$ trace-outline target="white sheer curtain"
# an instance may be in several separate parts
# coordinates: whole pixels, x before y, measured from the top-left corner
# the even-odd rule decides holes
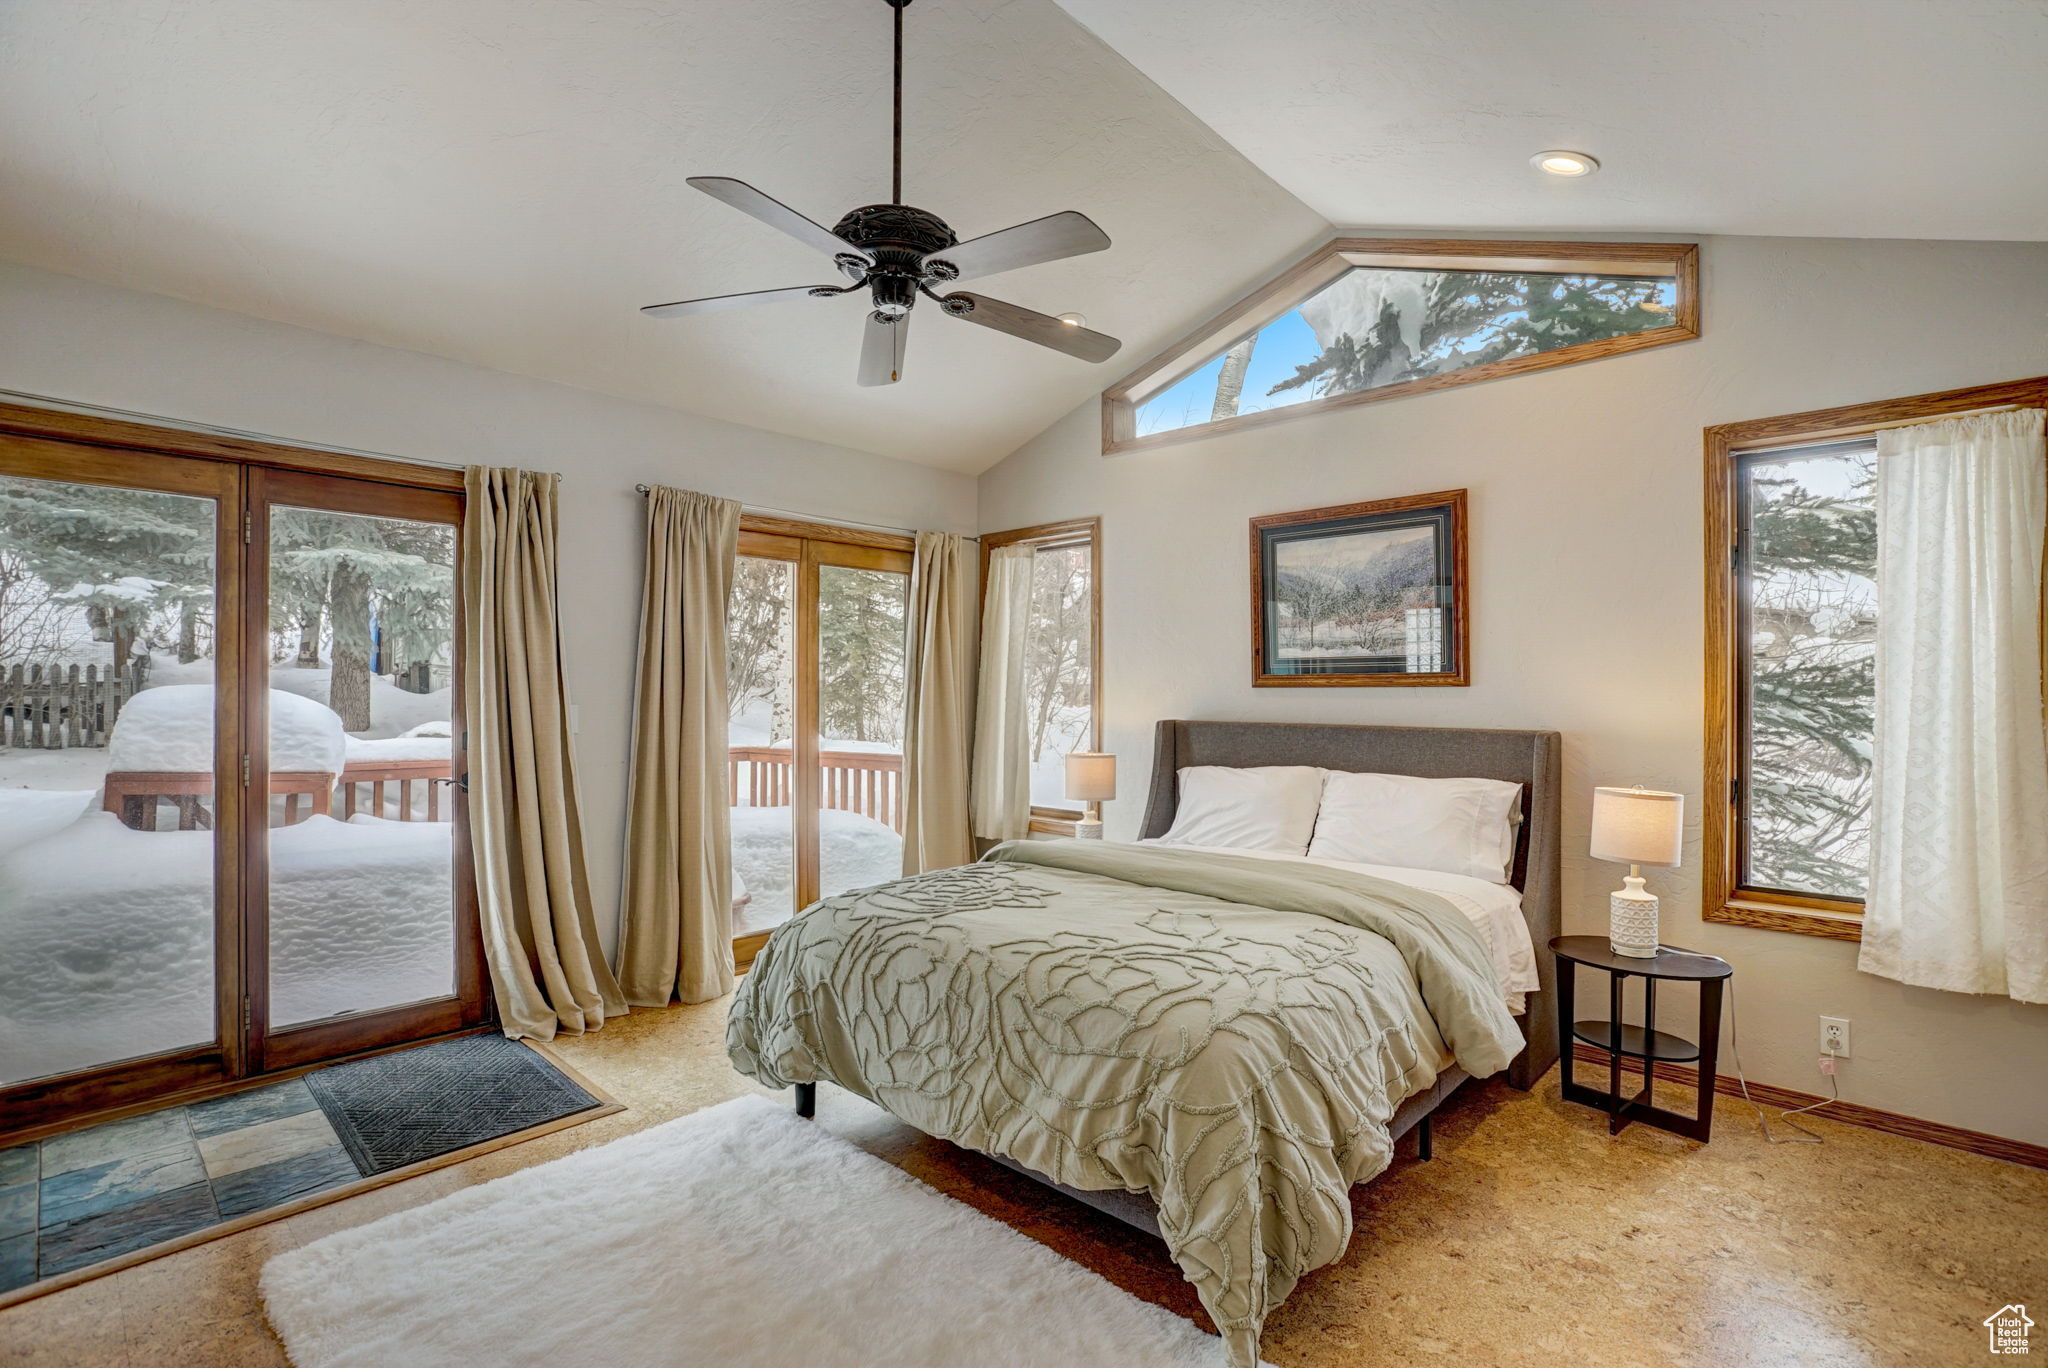
[[[1029,634],[1035,546],[1027,543],[997,547],[989,555],[983,606],[971,808],[974,836],[989,841],[1024,839],[1029,833],[1030,812],[1028,730],[1025,682],[1025,650]]]
[[[2044,524],[2048,519],[2048,465],[2041,409],[1956,418],[1880,432],[1877,463],[1878,625],[1871,878],[1858,966],[1865,971],[1919,986],[2048,1002],[2048,745],[2043,723],[2041,582]]]

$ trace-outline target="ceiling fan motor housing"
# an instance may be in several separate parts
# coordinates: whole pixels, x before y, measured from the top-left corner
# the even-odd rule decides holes
[[[834,234],[870,252],[875,262],[866,272],[876,313],[888,318],[900,318],[911,311],[920,282],[929,279],[952,279],[953,273],[933,269],[935,264],[924,261],[929,254],[955,245],[959,241],[949,226],[937,216],[911,205],[879,204],[860,207],[848,212],[833,228]]]

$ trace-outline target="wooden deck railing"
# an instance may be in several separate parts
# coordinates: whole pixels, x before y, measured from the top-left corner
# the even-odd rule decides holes
[[[272,772],[269,778],[270,794],[284,798],[283,826],[295,824],[314,814],[330,815],[344,821],[360,812],[375,816],[386,816],[387,798],[396,797],[396,821],[419,820],[415,809],[424,808],[424,821],[452,821],[452,806],[443,801],[442,784],[453,776],[452,760],[437,759],[385,760],[348,763],[339,775],[323,772]],[[156,831],[158,800],[172,801],[179,811],[179,830],[209,830],[214,825],[208,799],[214,787],[212,774],[157,772],[111,772],[105,777],[103,807],[134,829]],[[415,785],[424,785],[424,795],[416,792]]]
[[[823,808],[855,812],[903,832],[901,754],[843,751],[820,751],[819,758],[821,773],[820,801]],[[793,801],[793,761],[790,749],[779,747],[734,747],[728,753],[730,803],[734,806],[758,807],[789,806]]]

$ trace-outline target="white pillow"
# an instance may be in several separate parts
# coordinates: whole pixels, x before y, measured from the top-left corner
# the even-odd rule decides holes
[[[1521,785],[1511,782],[1473,778],[1428,778],[1400,775],[1330,771],[1326,776],[1314,834],[1307,853],[1310,858],[1421,869],[1464,875],[1498,884],[1510,881]]]
[[[1314,828],[1322,790],[1323,771],[1313,767],[1281,766],[1243,768],[1198,766],[1179,769],[1179,798],[1173,825],[1159,841],[1165,844],[1280,851],[1299,856],[1306,849]]]

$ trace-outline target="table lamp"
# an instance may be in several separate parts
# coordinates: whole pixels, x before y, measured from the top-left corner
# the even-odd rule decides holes
[[[1103,836],[1098,803],[1115,798],[1116,763],[1114,754],[1095,752],[1074,752],[1065,756],[1065,796],[1070,800],[1082,802],[1085,806],[1083,816],[1074,833],[1078,838],[1099,840]]]
[[[1596,859],[1628,864],[1631,868],[1622,888],[1610,897],[1610,948],[1616,955],[1653,959],[1659,952],[1658,897],[1645,891],[1640,866],[1675,867],[1681,863],[1684,795],[1640,788],[1595,787],[1590,855]]]

